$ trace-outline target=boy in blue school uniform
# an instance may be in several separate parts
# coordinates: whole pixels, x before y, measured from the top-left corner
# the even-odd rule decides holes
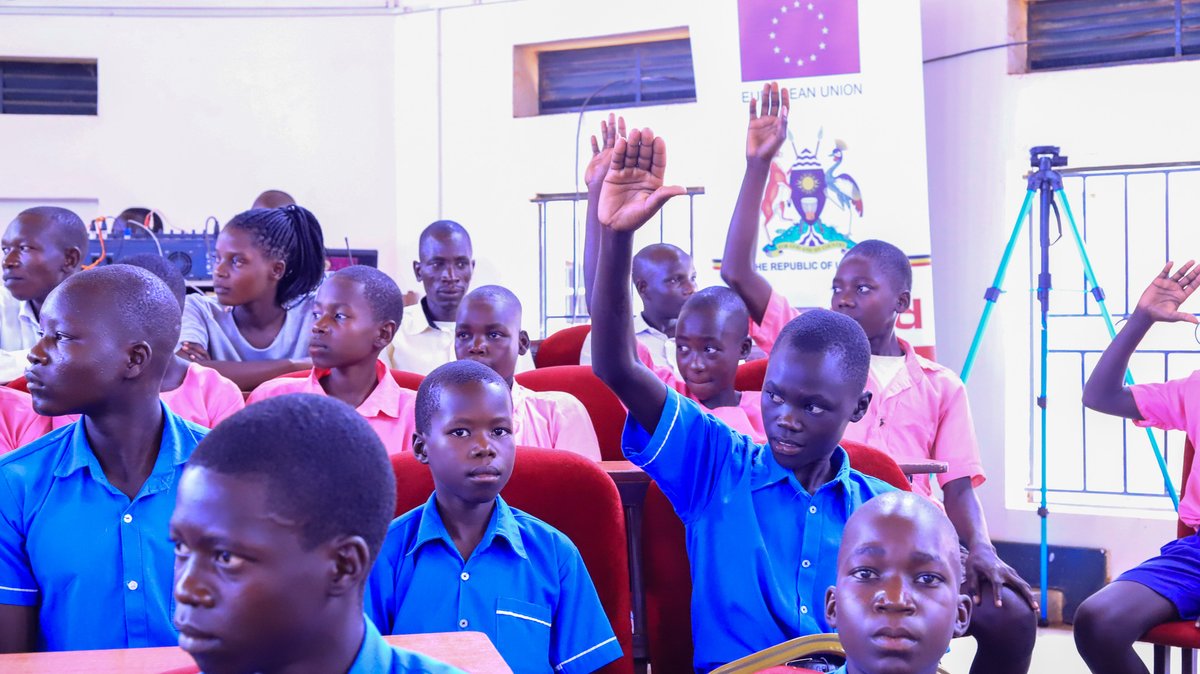
[[[392,524],[367,586],[367,614],[385,634],[472,630],[486,633],[514,672],[580,674],[594,671],[623,655],[577,548],[565,535],[535,517],[511,507],[498,495],[510,476],[515,456],[510,392],[505,381],[488,366],[465,359],[440,366],[424,379],[417,393],[413,452],[431,470],[436,490],[426,504],[399,517]]]
[[[76,422],[0,458],[0,651],[107,649],[174,645],[178,636],[171,619],[171,587],[174,555],[165,529],[174,505],[176,485],[184,463],[207,430],[177,416],[160,401],[159,388],[180,332],[179,303],[165,283],[144,269],[116,264],[72,275],[49,294],[40,312],[40,339],[31,349],[26,375],[35,410],[42,415],[82,414]]]
[[[389,646],[363,612],[363,588],[395,508],[396,485],[382,440],[356,411],[337,399],[309,394],[288,394],[254,404],[219,424],[198,446],[180,480],[177,503],[170,521],[170,536],[175,542],[175,621],[180,631],[179,643],[207,674],[281,674],[287,672],[344,672],[348,674],[459,674],[463,671],[423,655]]]
[[[646,128],[618,140],[600,197],[599,214],[605,228],[593,302],[593,369],[630,410],[622,442],[626,456],[656,480],[685,524],[693,584],[692,610],[695,668],[703,672],[797,636],[830,631],[823,609],[824,592],[835,581],[838,546],[846,520],[854,509],[875,495],[893,489],[886,483],[853,470],[839,442],[847,423],[861,419],[871,398],[865,390],[871,352],[864,332],[852,319],[823,309],[809,312],[787,324],[770,356],[762,392],[762,413],[768,444],[760,445],[737,433],[667,387],[639,362],[626,316],[631,315],[628,285],[634,232],[682,188],[663,186],[665,143]]]

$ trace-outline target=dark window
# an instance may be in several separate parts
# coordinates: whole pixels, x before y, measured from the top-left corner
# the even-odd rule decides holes
[[[0,113],[7,114],[72,115],[97,115],[98,86],[97,67],[96,62],[78,63],[23,61],[0,61]]]
[[[566,50],[546,51],[538,53],[539,112],[543,114],[579,110],[585,103],[588,109],[627,107],[696,101],[696,91],[689,38],[662,41]]]
[[[1027,20],[1028,53],[1028,70],[1032,71],[1160,60],[1190,59],[1200,56],[1200,0],[1029,0]]]

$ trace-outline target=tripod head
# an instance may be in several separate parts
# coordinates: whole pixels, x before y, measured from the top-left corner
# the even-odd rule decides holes
[[[1030,166],[1035,168],[1046,169],[1056,167],[1066,166],[1068,162],[1068,157],[1060,155],[1060,148],[1057,146],[1035,146],[1030,149]],[[1042,166],[1044,160],[1049,162],[1047,166]]]

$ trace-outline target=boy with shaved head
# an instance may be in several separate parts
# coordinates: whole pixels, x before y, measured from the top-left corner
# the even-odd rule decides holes
[[[836,672],[842,674],[934,674],[952,638],[964,635],[970,620],[973,604],[970,597],[959,590],[964,574],[956,530],[949,519],[935,505],[913,492],[891,492],[876,497],[857,508],[846,523],[838,556],[836,586],[827,590],[825,607],[828,624],[837,629],[848,663]]]
[[[7,293],[0,294],[0,381],[7,382],[22,375],[25,365],[25,355],[37,339],[37,329],[40,309],[50,291],[70,275],[79,272],[88,248],[87,228],[78,215],[66,209],[46,205],[24,210],[9,224],[0,241],[0,251],[3,255],[3,279]]]
[[[522,308],[519,299],[505,287],[491,285],[474,289],[460,304],[455,332],[455,347],[458,360],[473,360],[488,366],[504,379],[510,390],[512,398],[515,442],[520,445],[567,450],[595,461],[602,460],[598,441],[591,419],[582,403],[571,394],[558,391],[534,391],[520,385],[514,377],[519,358],[529,351],[529,337],[521,328]]]
[[[172,645],[178,638],[171,619],[170,593],[174,553],[166,531],[182,466],[207,430],[173,414],[159,398],[160,386],[180,334],[180,303],[163,282],[147,270],[125,265],[113,265],[72,275],[51,292],[40,309],[40,338],[31,348],[26,375],[35,410],[43,415],[82,414],[82,418],[0,458],[0,651],[105,649]]]

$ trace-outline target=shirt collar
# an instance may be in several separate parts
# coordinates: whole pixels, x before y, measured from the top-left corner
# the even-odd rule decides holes
[[[634,334],[640,334],[647,333],[664,340],[669,339],[667,335],[661,331],[647,323],[640,312],[634,314]]]
[[[163,491],[173,483],[176,469],[188,460],[195,443],[184,441],[182,431],[188,431],[185,422],[160,401],[163,412],[163,426],[158,455],[151,473],[139,492],[147,494]],[[93,479],[108,485],[107,479],[87,438],[84,423],[85,417],[81,417],[67,428],[67,450],[63,459],[55,470],[55,477],[66,477],[85,468],[89,469]]]
[[[522,558],[528,558],[516,520],[511,509],[501,497],[497,495],[495,508],[488,526],[476,552],[483,550],[498,537],[506,540],[510,548]],[[436,505],[436,493],[433,493],[423,506],[415,540],[405,555],[413,555],[428,542],[441,539],[449,548],[454,549],[454,543],[446,529]]]
[[[511,390],[512,407],[513,409],[514,417],[518,415],[516,411],[519,405],[524,402],[526,398],[530,396],[531,391],[525,387],[522,386],[514,380]]]
[[[373,418],[382,415],[394,418],[400,418],[400,406],[401,388],[389,371],[387,364],[378,359],[375,364],[376,376],[376,386],[356,409],[359,414],[366,418]],[[309,390],[320,395],[326,395],[320,383],[320,379],[328,375],[332,370],[313,368],[309,377]]]
[[[22,301],[19,303],[18,316],[19,321],[26,323],[36,329],[39,327],[39,322],[36,316],[30,301]]]
[[[751,490],[758,490],[786,480],[797,491],[806,492],[793,473],[782,467],[775,459],[771,452],[769,444],[758,445],[758,454],[752,459],[755,465],[752,471],[751,482]],[[849,477],[850,469],[847,453],[839,445],[834,451],[830,459],[837,467],[834,475],[820,489],[828,485],[836,483],[845,485]]]
[[[363,620],[365,625],[363,640],[357,655],[347,674],[372,674],[391,671],[392,648],[382,637],[380,633],[371,620],[366,619],[365,614]]]

